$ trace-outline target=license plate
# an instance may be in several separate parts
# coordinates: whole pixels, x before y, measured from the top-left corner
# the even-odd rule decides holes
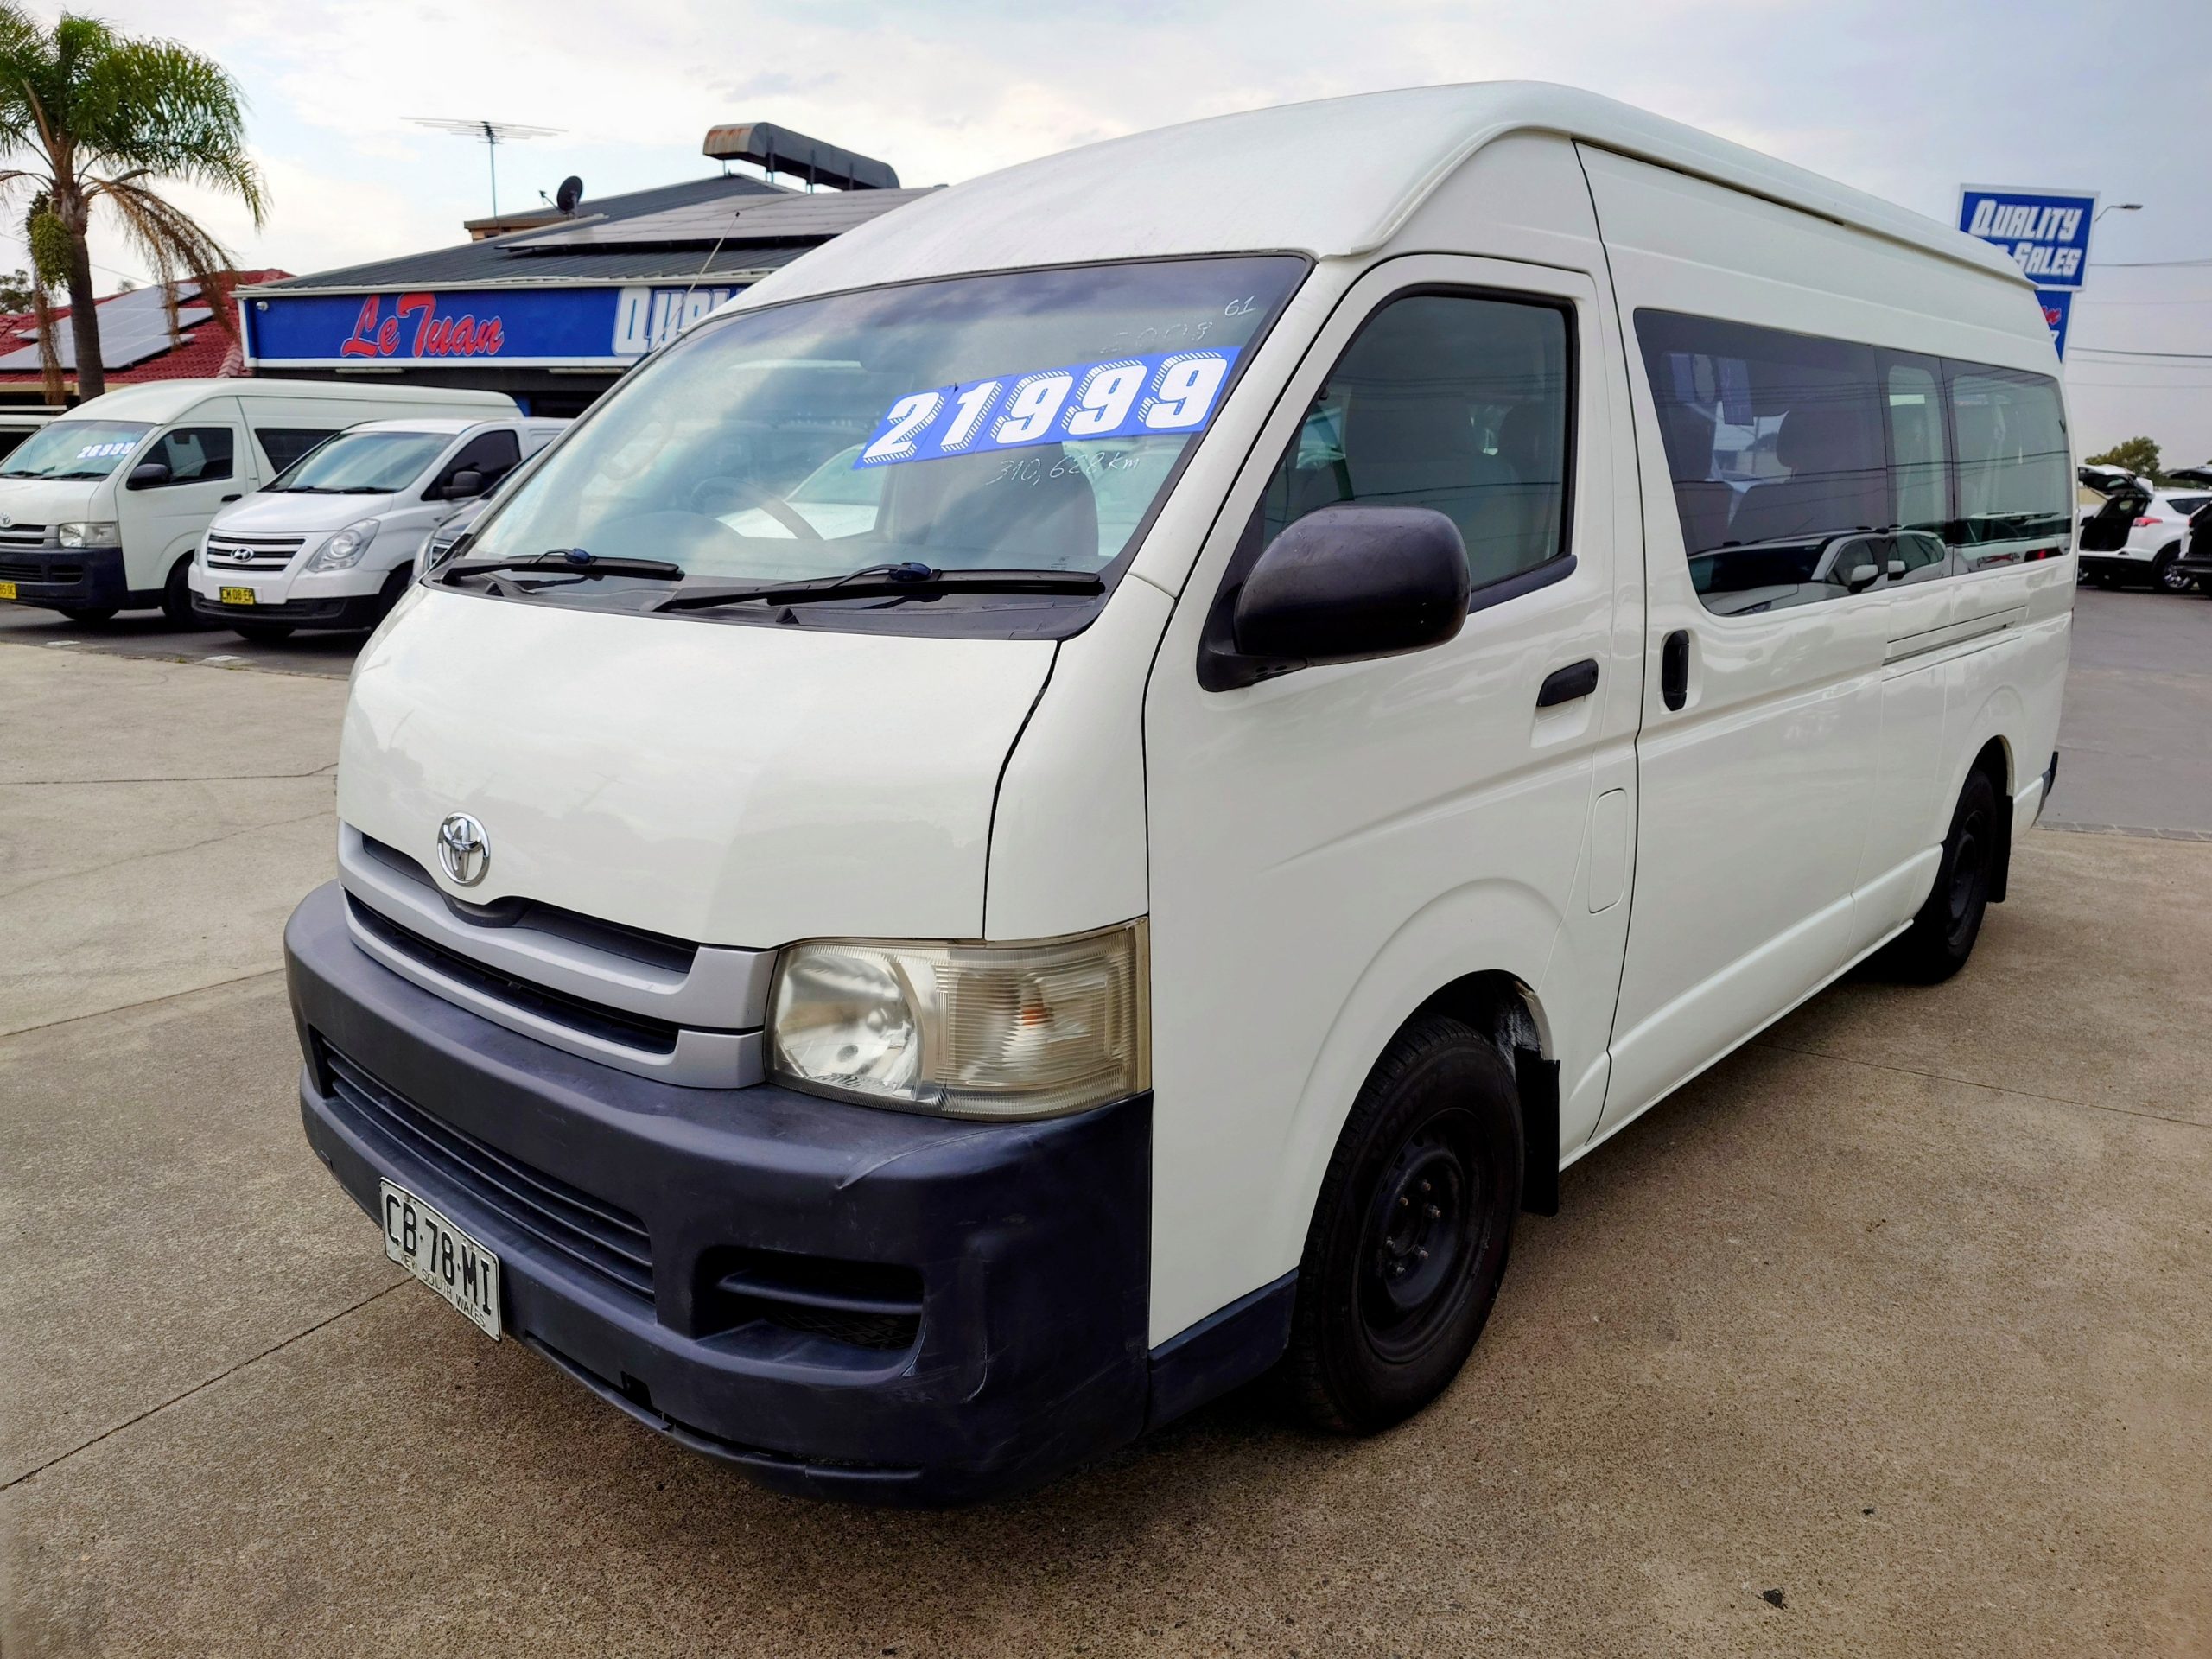
[[[12,601],[17,598],[17,588],[16,582],[0,582],[0,600]]]
[[[496,1342],[500,1337],[499,1269],[496,1255],[416,1196],[385,1179],[380,1182],[381,1211],[387,1256],[432,1288]]]
[[[249,587],[238,586],[226,586],[219,588],[219,602],[228,605],[251,606],[257,602],[256,590]]]

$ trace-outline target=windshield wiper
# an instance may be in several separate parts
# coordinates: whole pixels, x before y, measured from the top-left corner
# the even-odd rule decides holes
[[[436,573],[440,581],[450,581],[456,577],[497,573],[518,574],[537,570],[571,576],[626,576],[668,581],[680,580],[685,573],[682,566],[665,561],[594,556],[582,548],[561,548],[520,558],[464,561],[444,567]]]
[[[839,577],[745,587],[702,588],[674,594],[654,607],[658,611],[685,611],[753,601],[804,601],[822,599],[902,598],[941,593],[1037,593],[1089,596],[1103,592],[1104,583],[1095,575],[1073,571],[1020,569],[936,569],[915,562],[901,564],[869,567]]]

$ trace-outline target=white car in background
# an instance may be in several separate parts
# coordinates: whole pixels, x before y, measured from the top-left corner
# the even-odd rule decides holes
[[[260,490],[224,509],[209,525],[189,575],[194,613],[256,642],[280,639],[297,628],[365,629],[375,626],[404,592],[428,539],[463,503],[474,503],[559,433],[565,421],[513,417],[487,419],[409,417],[360,423],[323,442]]]
[[[2212,502],[2212,469],[2187,469],[2166,474],[2174,483],[2164,487],[2117,467],[2088,465],[2078,469],[2081,484],[2107,498],[2102,506],[2083,514],[2081,520],[2080,566],[2083,579],[2103,587],[2139,582],[2168,592],[2184,593],[2193,585],[2192,575],[2177,567],[2189,540],[2190,517]]]

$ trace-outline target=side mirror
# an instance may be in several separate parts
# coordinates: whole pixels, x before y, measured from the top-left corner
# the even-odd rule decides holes
[[[126,478],[126,487],[136,490],[162,486],[172,482],[172,470],[167,464],[157,461],[145,461],[133,467]]]
[[[1433,510],[1347,505],[1316,510],[1289,526],[1258,555],[1230,607],[1226,639],[1211,638],[1200,654],[1199,683],[1210,691],[1231,689],[1306,667],[1407,653],[1447,642],[1459,632],[1467,614],[1471,582],[1463,540],[1452,520]]]
[[[1843,586],[1849,593],[1859,593],[1882,577],[1888,550],[1884,537],[1857,534],[1842,539],[1829,558],[1829,580]]]
[[[484,493],[484,476],[480,471],[471,468],[464,468],[451,474],[441,493],[444,499],[455,500],[472,499]]]

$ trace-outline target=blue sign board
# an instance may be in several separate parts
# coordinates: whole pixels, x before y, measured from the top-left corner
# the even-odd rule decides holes
[[[2070,289],[2037,289],[2037,298],[2043,308],[2045,321],[2050,330],[2056,353],[2063,360],[2070,315],[2070,307],[2075,293]]]
[[[242,299],[249,361],[259,365],[326,367],[368,363],[622,367],[741,290],[733,286],[583,286],[247,296]]]
[[[2083,280],[2098,197],[2093,193],[1997,188],[1963,187],[1957,227],[2005,251],[2039,289],[2078,289]]]

